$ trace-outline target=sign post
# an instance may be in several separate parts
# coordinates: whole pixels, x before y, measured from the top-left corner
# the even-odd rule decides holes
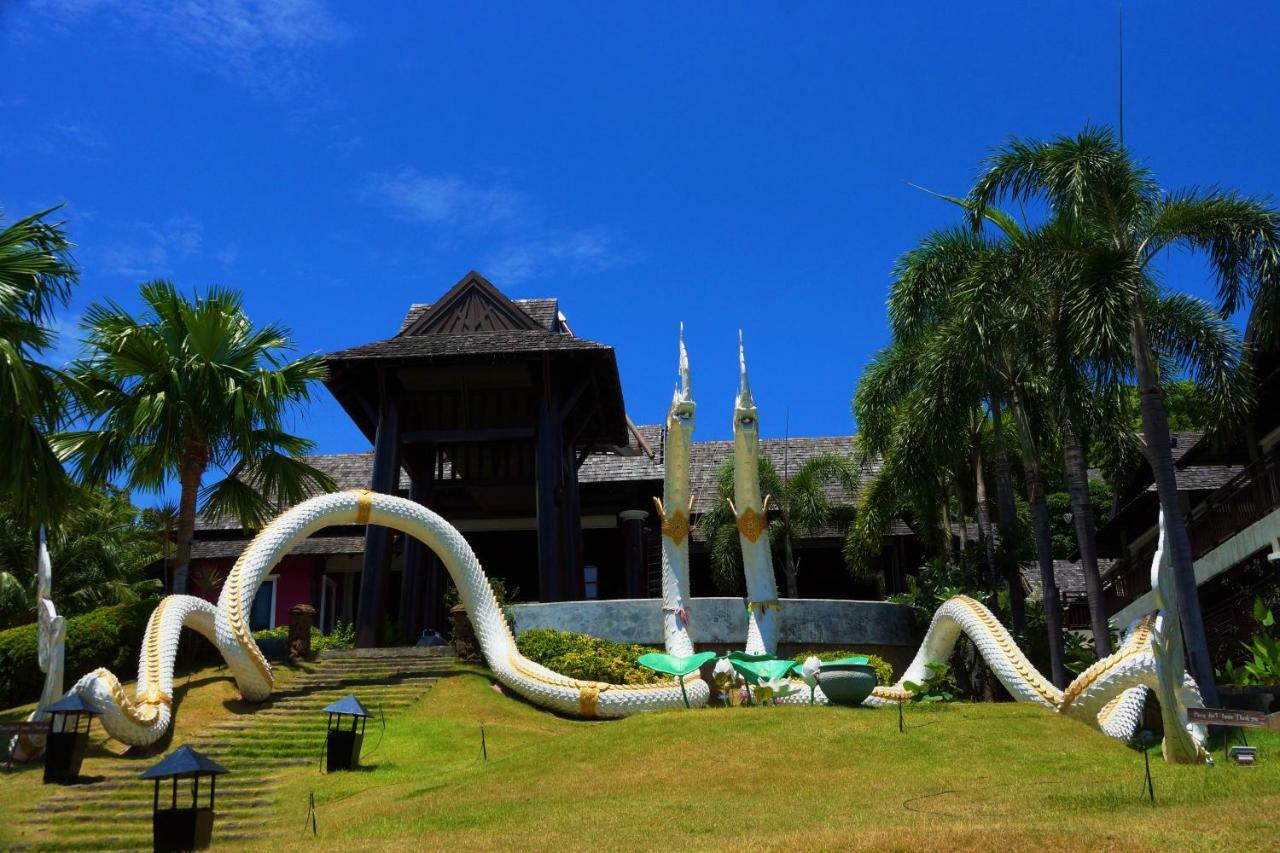
[[[1237,728],[1244,745],[1240,755],[1234,754],[1240,747],[1229,749],[1228,738],[1224,735],[1224,762],[1230,753],[1241,764],[1252,764],[1256,753],[1248,744],[1243,732],[1243,728],[1267,728],[1269,723],[1268,714],[1260,711],[1211,708],[1186,708],[1189,722],[1211,725],[1217,725]]]

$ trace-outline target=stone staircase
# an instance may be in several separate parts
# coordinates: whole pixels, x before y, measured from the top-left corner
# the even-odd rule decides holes
[[[455,664],[451,647],[419,648],[410,647],[321,652],[313,671],[297,676],[252,713],[230,716],[186,737],[185,743],[232,771],[217,781],[214,844],[265,840],[280,832],[268,830],[284,768],[310,765],[319,773],[325,734],[325,718],[319,709],[352,692],[376,716],[367,723],[365,754],[378,743],[379,713],[389,718],[419,700],[442,674],[447,674]],[[18,820],[28,841],[14,850],[150,850],[153,785],[137,778],[155,760],[87,758],[82,774],[94,781],[60,789]]]

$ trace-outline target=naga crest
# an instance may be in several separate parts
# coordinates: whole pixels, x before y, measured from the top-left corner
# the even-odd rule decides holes
[[[667,419],[668,430],[679,429],[690,435],[694,426],[694,417],[696,406],[693,399],[690,366],[683,331],[683,324],[681,322],[679,340],[679,382],[674,392]]]
[[[758,438],[758,428],[757,409],[751,394],[745,358],[745,351],[741,329],[739,335],[739,351],[740,387],[735,401],[734,418],[734,426],[735,436],[745,432],[744,436],[753,439]]]

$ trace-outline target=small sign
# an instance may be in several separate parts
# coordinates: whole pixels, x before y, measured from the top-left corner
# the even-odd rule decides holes
[[[1187,712],[1189,722],[1204,724],[1232,726],[1250,728],[1265,728],[1268,724],[1267,714],[1259,711],[1210,708],[1194,708],[1188,707]]]
[[[13,721],[11,722],[0,722],[0,736],[31,735],[43,735],[49,732],[49,723],[37,721]]]

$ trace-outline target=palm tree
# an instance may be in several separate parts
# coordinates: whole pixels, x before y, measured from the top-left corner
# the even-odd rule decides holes
[[[848,523],[849,510],[839,503],[833,504],[827,491],[827,485],[834,482],[845,494],[855,494],[858,487],[858,473],[852,457],[828,453],[813,456],[802,462],[790,476],[781,476],[770,460],[762,456],[758,464],[762,491],[772,497],[770,504],[778,510],[770,523],[771,543],[782,551],[787,597],[798,598],[798,561],[794,553],[793,538],[815,532],[825,527]],[[707,536],[716,586],[724,591],[740,591],[742,571],[741,549],[734,517],[728,503],[733,494],[734,462],[729,458],[719,469],[717,486],[719,498],[700,520],[699,525]]]
[[[147,313],[137,318],[114,302],[92,306],[84,315],[89,355],[72,365],[73,389],[89,428],[59,435],[58,445],[88,483],[100,483],[122,475],[132,487],[159,491],[171,477],[180,484],[173,591],[184,592],[198,502],[202,513],[232,515],[248,528],[260,527],[275,509],[334,486],[329,477],[297,457],[313,448],[313,442],[289,433],[283,425],[286,410],[309,401],[311,385],[325,376],[321,359],[313,354],[288,362],[283,355],[292,346],[287,330],[274,324],[256,328],[244,313],[240,295],[217,287],[188,301],[168,282],[154,281],[140,288]],[[213,484],[203,485],[211,467],[225,475]]]
[[[1151,331],[1152,262],[1169,248],[1204,252],[1217,281],[1219,311],[1228,316],[1253,298],[1274,333],[1280,315],[1280,216],[1263,200],[1216,188],[1162,193],[1150,171],[1138,165],[1107,129],[1087,128],[1078,135],[1045,141],[1014,139],[988,157],[985,170],[968,197],[973,225],[980,228],[987,207],[1001,200],[1045,202],[1068,238],[1043,252],[1038,260],[1044,272],[1070,284],[1063,298],[1070,309],[1071,340],[1080,351],[1109,360],[1127,351],[1138,383],[1145,446],[1165,520],[1191,669],[1210,705],[1218,700],[1200,606],[1189,539],[1179,503],[1156,348]],[[1239,414],[1242,400],[1227,398],[1213,401],[1225,415]],[[1201,361],[1200,372],[1232,371],[1235,365]]]
[[[55,208],[25,217],[0,230],[0,448],[0,494],[7,495],[33,535],[37,526],[54,522],[75,493],[46,436],[63,421],[65,396],[59,371],[40,362],[41,354],[54,344],[55,333],[49,325],[55,311],[65,305],[78,276],[63,224],[46,221]]]

